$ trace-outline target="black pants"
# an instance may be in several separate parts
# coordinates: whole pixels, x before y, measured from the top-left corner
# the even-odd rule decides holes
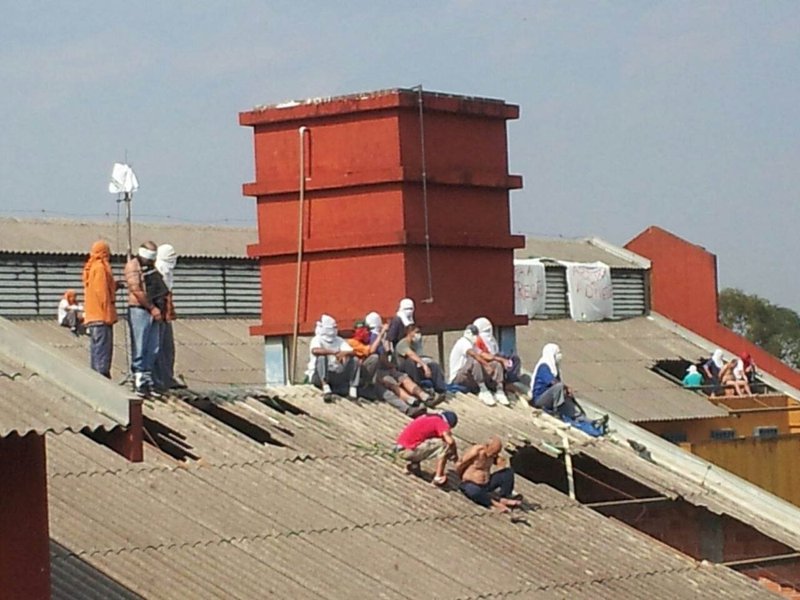
[[[447,389],[443,372],[439,364],[432,360],[423,357],[423,360],[429,368],[431,372],[431,376],[430,381],[432,381],[435,393],[444,393]],[[399,362],[399,369],[407,374],[419,385],[425,378],[423,370],[417,366],[415,362],[402,357]]]

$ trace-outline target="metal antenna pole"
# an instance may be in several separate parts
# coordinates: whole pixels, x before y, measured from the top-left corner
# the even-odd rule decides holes
[[[125,192],[124,196],[124,200],[126,207],[126,215],[127,237],[127,260],[131,259],[133,255],[132,252],[132,235],[131,212],[131,203],[132,197],[130,192]]]

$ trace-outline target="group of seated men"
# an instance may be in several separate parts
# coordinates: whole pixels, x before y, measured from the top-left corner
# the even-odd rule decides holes
[[[394,452],[407,463],[407,473],[419,474],[423,460],[437,458],[432,484],[442,487],[447,481],[445,470],[448,462],[453,460],[460,483],[459,488],[468,498],[481,505],[505,512],[519,505],[521,501],[513,496],[514,472],[501,456],[502,442],[494,436],[486,443],[473,446],[459,459],[455,440],[450,432],[458,422],[458,416],[451,411],[428,413],[428,409],[443,401],[448,390],[474,393],[488,406],[510,404],[505,388],[519,383],[520,357],[501,353],[489,318],[480,317],[466,327],[450,352],[448,380],[439,364],[424,353],[421,330],[414,320],[414,302],[407,297],[400,301],[396,314],[386,323],[377,312],[371,312],[355,323],[352,337],[346,340],[339,336],[336,319],[328,315],[321,315],[309,346],[308,381],[322,390],[324,402],[333,402],[337,395],[385,401],[412,418],[397,438]],[[587,432],[596,435],[604,433],[607,420],[589,421],[575,399],[573,390],[561,382],[559,368],[562,353],[556,344],[546,344],[533,373],[530,404],[578,425]]]
[[[489,319],[482,317],[468,325],[450,353],[448,381],[439,363],[424,352],[421,330],[414,320],[414,303],[410,298],[401,300],[396,314],[386,323],[377,312],[371,312],[355,323],[352,337],[346,340],[339,336],[337,322],[333,317],[323,314],[317,324],[309,348],[309,361],[306,373],[308,381],[321,389],[325,402],[331,402],[338,395],[384,401],[413,418],[445,400],[448,390],[476,393],[486,405],[510,405],[504,386],[519,380],[519,358],[501,354]]]
[[[683,380],[683,385],[688,388],[704,388],[713,396],[726,395],[731,394],[741,396],[752,394],[751,384],[755,379],[757,371],[755,363],[749,353],[744,351],[727,362],[723,357],[723,351],[717,348],[709,359],[702,362],[699,370],[697,365],[690,365]]]

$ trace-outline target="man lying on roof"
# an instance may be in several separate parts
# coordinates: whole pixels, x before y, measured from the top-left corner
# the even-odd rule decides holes
[[[486,444],[477,444],[471,447],[462,457],[460,462],[455,467],[461,479],[460,490],[472,501],[487,508],[493,508],[501,512],[508,512],[510,508],[518,507],[522,502],[517,499],[512,499],[514,484],[514,473],[510,466],[506,466],[506,460],[499,455],[502,449],[502,441],[497,437],[491,437]],[[498,469],[494,473],[490,472],[495,465]],[[497,498],[491,495],[498,490]]]
[[[418,417],[409,423],[398,436],[394,450],[401,458],[407,462],[406,471],[410,474],[421,475],[421,462],[431,458],[438,458],[433,480],[434,484],[440,486],[446,484],[445,468],[448,460],[458,461],[458,456],[456,442],[450,431],[457,425],[458,420],[457,415],[451,411],[444,411],[438,414],[430,414]]]

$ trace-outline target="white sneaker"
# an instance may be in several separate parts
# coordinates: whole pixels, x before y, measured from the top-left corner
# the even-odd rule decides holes
[[[356,386],[350,386],[349,389],[348,394],[349,398],[354,400],[358,398],[358,391]]]
[[[482,389],[478,394],[478,398],[487,406],[496,406],[496,401],[494,397],[491,392],[487,389]]]
[[[494,399],[500,404],[504,406],[509,406],[510,402],[507,396],[503,390],[497,390],[494,394]]]

